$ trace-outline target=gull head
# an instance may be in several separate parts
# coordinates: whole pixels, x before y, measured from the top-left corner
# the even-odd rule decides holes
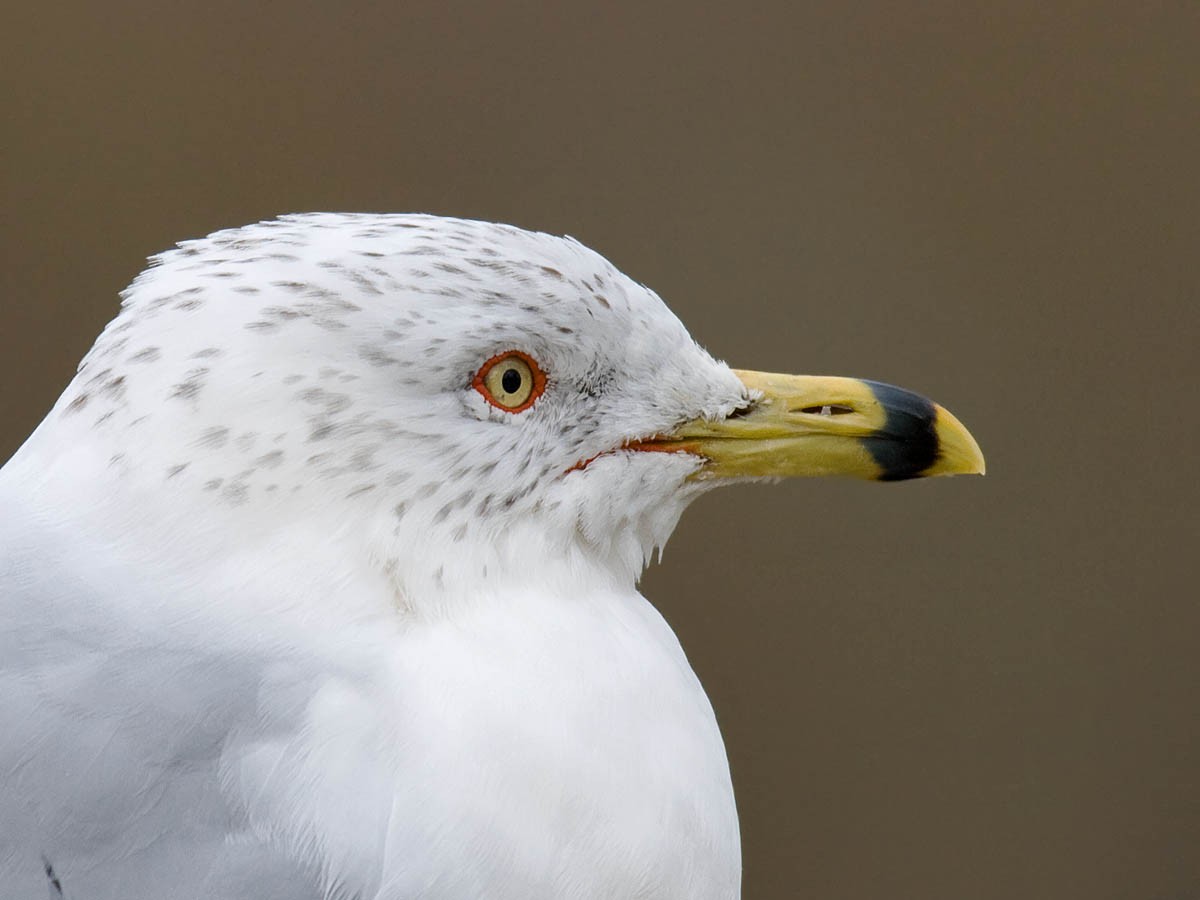
[[[531,577],[575,579],[585,570],[602,579],[632,583],[696,495],[727,480],[817,474],[846,474],[882,480],[983,470],[982,455],[966,430],[945,410],[908,391],[853,379],[795,377],[733,370],[704,351],[655,294],[576,241],[495,224],[419,215],[315,214],[290,216],[189,241],[156,257],[123,295],[122,311],[101,335],[40,433],[53,435],[62,466],[112,502],[177,509],[176,526],[211,542],[269,540],[294,532],[365,555],[394,582],[399,596],[453,595]]]

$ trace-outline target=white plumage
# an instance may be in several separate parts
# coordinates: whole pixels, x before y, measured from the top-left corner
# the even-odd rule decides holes
[[[82,900],[614,900],[733,900],[741,893],[738,826],[726,757],[713,712],[672,631],[635,589],[641,570],[696,494],[730,477],[844,473],[885,480],[983,470],[978,445],[947,411],[903,390],[854,380],[736,373],[704,352],[657,297],[575,241],[492,224],[422,216],[316,214],[283,218],[189,242],[152,260],[50,414],[0,474],[0,897]]]
[[[721,418],[748,401],[746,386],[698,347],[658,298],[576,242],[502,226],[421,216],[307,215],[226,231],[160,255],[137,280],[56,407],[0,474],[0,897],[64,896],[76,900],[307,898],[735,898],[739,892],[739,837],[725,754],[711,708],[670,629],[634,588],[638,573],[704,483],[684,481],[701,463],[695,456],[619,449],[696,417]],[[520,415],[494,407],[470,383],[484,361],[513,348],[531,355],[549,376],[545,394]]]

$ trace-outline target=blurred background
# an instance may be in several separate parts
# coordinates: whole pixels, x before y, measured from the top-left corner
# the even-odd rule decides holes
[[[146,256],[182,239],[292,211],[422,211],[498,220],[577,237],[659,292],[711,352],[742,368],[863,376],[915,388],[949,407],[972,428],[988,456],[988,477],[888,485],[814,480],[710,494],[688,514],[643,588],[670,619],[711,695],[727,740],[742,818],[746,898],[1200,899],[1200,602],[1191,557],[1197,552],[1200,145],[1200,7],[1193,3],[1003,2],[702,4],[697,2],[89,3],[6,4],[0,29],[4,201],[0,209],[0,458],[7,458],[50,407]]]

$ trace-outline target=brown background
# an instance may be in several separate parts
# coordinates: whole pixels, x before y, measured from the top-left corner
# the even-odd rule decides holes
[[[661,293],[709,349],[741,367],[861,375],[919,388],[967,421],[989,455],[989,477],[886,486],[814,481],[719,492],[693,508],[644,586],[676,627],[713,699],[727,737],[743,819],[747,898],[1145,898],[1200,899],[1200,602],[1192,574],[1197,534],[1197,223],[1200,210],[1200,7],[1138,2],[717,4],[397,2],[383,3],[30,3],[2,14],[4,232],[0,241],[0,459],[12,451],[50,406],[145,256],[176,240],[294,210],[428,211],[493,219],[576,236]]]

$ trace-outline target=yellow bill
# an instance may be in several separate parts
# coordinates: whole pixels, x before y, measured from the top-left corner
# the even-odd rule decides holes
[[[975,439],[950,412],[917,394],[886,384],[841,377],[790,375],[735,371],[757,399],[748,408],[720,421],[696,420],[685,424],[670,434],[639,443],[636,449],[687,452],[708,460],[693,478],[782,477],[840,475],[886,481],[952,474],[985,474],[985,460]]]

